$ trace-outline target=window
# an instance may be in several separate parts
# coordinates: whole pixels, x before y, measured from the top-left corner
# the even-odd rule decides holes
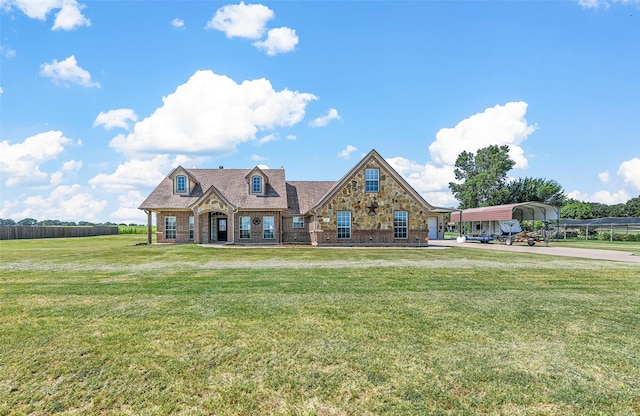
[[[251,221],[249,216],[244,216],[240,217],[240,238],[243,239],[249,239],[251,236]]]
[[[394,238],[401,238],[405,239],[408,238],[408,211],[394,211]]]
[[[275,224],[273,216],[266,216],[264,217],[263,218],[263,238],[266,239],[273,239],[275,238],[274,231],[275,226],[273,225]]]
[[[379,192],[379,169],[365,169],[365,192]]]
[[[195,229],[194,217],[190,215],[189,220],[189,239],[192,240],[194,239]]]
[[[347,211],[337,211],[337,235],[338,239],[351,239],[351,213]]]
[[[304,228],[304,217],[293,217],[293,227],[294,229],[299,228],[297,229]]]
[[[165,239],[170,240],[176,239],[176,217],[174,216],[167,216],[169,217],[165,217]]]
[[[262,178],[259,176],[253,176],[252,179],[252,192],[255,193],[262,193]]]
[[[186,192],[186,177],[182,175],[181,175],[177,177],[176,182],[176,191],[181,193]]]

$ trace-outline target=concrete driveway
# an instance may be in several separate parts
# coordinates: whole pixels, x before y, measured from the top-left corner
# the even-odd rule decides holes
[[[468,241],[464,243],[459,243],[455,240],[429,240],[429,246],[438,247],[458,247],[491,250],[498,250],[560,256],[591,259],[615,261],[640,264],[640,256],[625,251],[605,250],[576,248],[562,247],[555,245],[551,242],[548,247],[543,243],[538,243],[534,246],[522,245],[514,245],[508,246],[503,244],[491,243],[481,243],[474,241]]]

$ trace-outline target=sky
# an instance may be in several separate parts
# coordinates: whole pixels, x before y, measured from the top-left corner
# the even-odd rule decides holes
[[[0,0],[0,218],[128,223],[146,223],[146,215],[136,208],[162,179],[179,165],[188,168],[285,168],[287,180],[340,180],[371,148],[377,150],[432,206],[457,207],[448,185],[453,180],[455,160],[462,151],[474,152],[490,145],[508,145],[515,165],[510,178],[543,178],[557,181],[572,199],[609,204],[622,203],[640,195],[640,0],[518,1],[324,1],[320,0],[256,2],[184,1]]]

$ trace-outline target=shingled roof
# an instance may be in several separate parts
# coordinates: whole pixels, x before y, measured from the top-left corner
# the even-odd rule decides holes
[[[183,169],[198,183],[188,195],[174,194],[173,189],[173,180],[168,176],[156,187],[145,201],[140,205],[139,209],[151,210],[164,209],[187,209],[197,202],[207,191],[213,187],[231,204],[236,208],[251,209],[266,209],[285,210],[287,206],[287,192],[284,171],[283,169],[266,169],[261,171],[269,178],[264,195],[255,195],[248,192],[248,185],[245,178],[253,169]]]
[[[189,209],[199,201],[201,197],[213,187],[235,208],[248,209],[268,209],[281,210],[288,215],[304,214],[328,192],[338,182],[334,181],[285,181],[285,174],[283,169],[266,169],[260,171],[269,178],[265,191],[265,195],[257,195],[249,193],[246,178],[255,169],[183,169],[185,173],[189,175],[198,183],[188,195],[175,194],[173,186],[173,181],[169,174],[138,208],[146,210]]]

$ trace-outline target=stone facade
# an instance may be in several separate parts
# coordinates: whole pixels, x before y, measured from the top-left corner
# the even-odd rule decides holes
[[[399,182],[380,164],[375,160],[371,160],[354,173],[346,182],[345,186],[338,190],[332,198],[322,205],[316,216],[317,241],[318,245],[324,244],[339,245],[426,245],[425,239],[428,235],[427,221],[428,211],[412,197],[404,184]],[[338,211],[346,211],[351,213],[351,238],[346,239],[338,238],[337,225],[337,215]],[[404,211],[408,213],[408,230],[406,238],[394,238],[394,215],[395,211]],[[379,192],[365,192],[365,169],[379,169]]]

